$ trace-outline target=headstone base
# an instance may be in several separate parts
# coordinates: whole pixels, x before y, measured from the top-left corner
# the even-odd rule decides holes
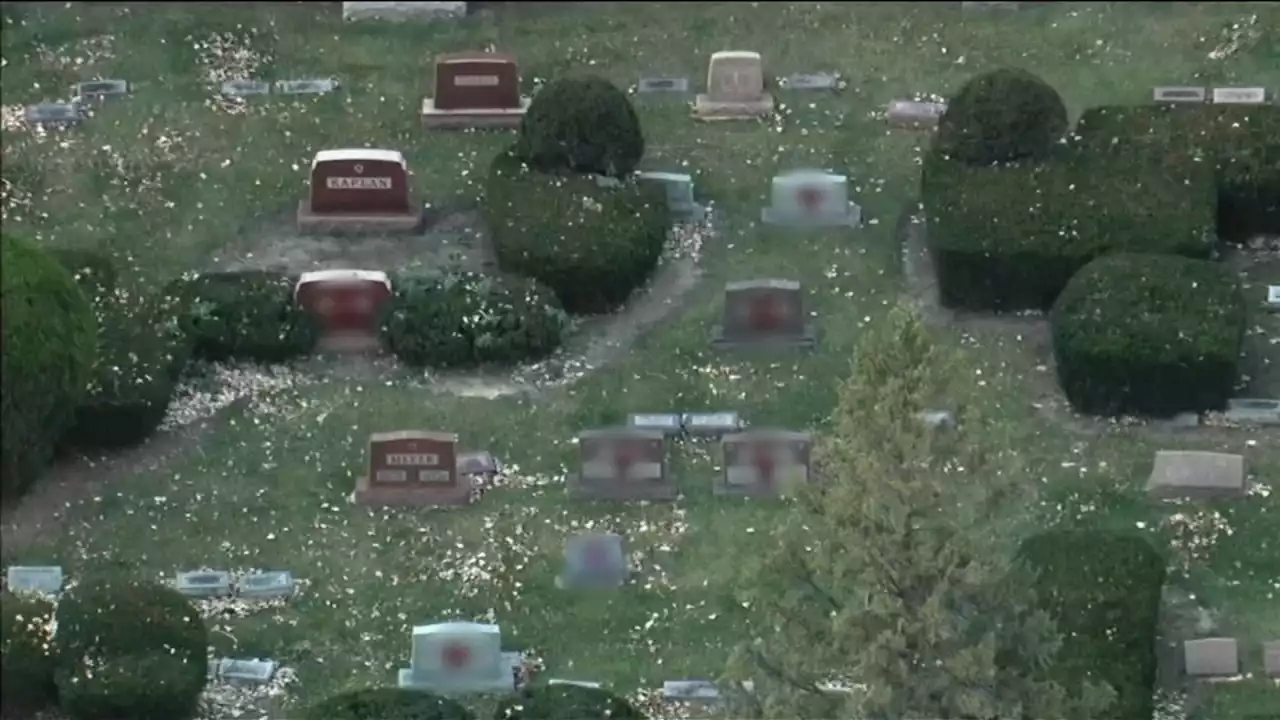
[[[317,351],[324,353],[347,354],[357,355],[361,354],[366,355],[378,354],[381,350],[381,340],[375,332],[330,332],[321,336],[317,343]]]
[[[806,325],[803,334],[796,336],[786,336],[762,335],[758,337],[741,337],[729,338],[724,335],[723,328],[719,326],[715,328],[711,344],[714,349],[788,347],[814,348],[817,342],[816,329],[811,325]]]
[[[613,578],[609,578],[607,582],[600,578],[584,579],[578,579],[565,574],[556,575],[555,586],[559,589],[584,590],[607,590],[620,588],[626,584],[631,574],[629,573]]]
[[[753,101],[713,101],[708,94],[698,94],[695,99],[693,114],[694,118],[703,121],[713,121],[750,120],[757,119],[773,114],[775,107],[774,98],[768,94],[763,95],[760,99]]]
[[[427,678],[415,678],[412,668],[401,668],[397,674],[397,685],[401,688],[425,691],[440,695],[503,694],[515,693],[516,687],[515,674],[524,662],[520,652],[503,652],[501,656],[499,674],[488,678],[454,678],[442,679],[434,682]]]
[[[443,110],[435,108],[434,98],[428,97],[422,101],[421,116],[424,127],[436,129],[467,129],[474,128],[497,129],[515,129],[519,127],[531,103],[531,98],[522,97],[518,108],[500,109],[471,109]]]
[[[458,1],[450,2],[343,2],[343,19],[348,21],[363,20],[381,20],[394,21],[447,19],[464,16],[467,11],[467,3]]]
[[[424,214],[421,208],[410,199],[411,211],[401,214],[392,213],[366,214],[328,214],[312,212],[308,199],[300,201],[297,212],[297,228],[300,233],[338,235],[369,233],[413,233],[422,229],[424,221]]]
[[[571,475],[568,490],[570,498],[577,500],[631,502],[639,501],[666,502],[677,500],[679,492],[672,479],[667,478],[662,481],[642,481],[628,484],[599,481],[583,481],[580,475]]]
[[[761,214],[761,222],[767,225],[801,228],[838,227],[858,227],[861,223],[861,209],[856,203],[851,201],[843,215],[810,215],[786,212],[772,207],[763,208]]]
[[[463,481],[456,485],[434,487],[418,484],[405,487],[375,486],[371,484],[368,476],[358,478],[353,496],[354,503],[358,505],[377,506],[407,506],[411,507],[462,506],[471,504],[473,498],[471,483]]]
[[[673,223],[680,224],[696,224],[704,221],[707,215],[707,207],[700,204],[695,204],[691,206],[669,208],[670,213],[670,217]]]

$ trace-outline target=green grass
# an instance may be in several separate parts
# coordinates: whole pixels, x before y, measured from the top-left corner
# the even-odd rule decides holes
[[[838,69],[851,81],[842,95],[783,93],[777,122],[698,125],[676,99],[637,97],[649,145],[645,168],[688,167],[723,224],[706,251],[704,280],[680,315],[642,338],[624,360],[544,396],[490,400],[437,395],[424,386],[328,381],[284,390],[259,409],[237,409],[192,452],[160,471],[144,469],[72,508],[65,535],[19,554],[24,561],[58,561],[71,570],[111,562],[155,574],[193,567],[286,567],[310,582],[302,596],[284,610],[218,623],[238,639],[237,656],[269,655],[299,670],[294,697],[305,702],[347,687],[390,682],[409,656],[408,626],[450,616],[496,615],[511,646],[538,649],[553,676],[604,681],[624,690],[720,672],[729,646],[749,636],[752,617],[732,601],[731,571],[779,511],[766,505],[713,500],[710,491],[718,454],[711,444],[678,444],[671,465],[687,497],[671,507],[568,505],[559,483],[573,463],[572,436],[580,428],[621,421],[629,411],[734,408],[755,424],[821,429],[862,327],[878,317],[902,290],[894,222],[913,197],[925,135],[890,130],[870,115],[892,99],[922,92],[949,94],[974,73],[1001,66],[1025,67],[1056,86],[1074,115],[1092,105],[1148,101],[1152,86],[1192,82],[1280,87],[1274,39],[1263,38],[1225,60],[1208,60],[1221,29],[1252,12],[1244,3],[1048,4],[1011,15],[961,16],[954,3],[638,3],[510,20],[482,18],[434,26],[342,25],[335,6],[248,3],[152,8],[74,3],[6,9],[4,102],[27,103],[65,94],[70,83],[98,76],[127,78],[137,86],[130,99],[108,104],[80,130],[46,140],[5,131],[3,175],[11,202],[5,221],[59,245],[111,248],[143,284],[202,265],[215,251],[254,244],[244,228],[262,213],[287,212],[305,191],[307,165],[315,150],[353,145],[389,146],[406,152],[418,192],[432,203],[474,202],[487,162],[511,138],[504,134],[425,133],[415,115],[437,53],[494,46],[517,55],[526,85],[584,68],[631,86],[640,74],[687,74],[700,87],[709,53],[725,49],[759,49],[771,74]],[[1280,638],[1274,598],[1280,590],[1279,494],[1184,510],[1192,525],[1184,534],[1140,494],[1156,448],[1212,448],[1244,453],[1260,482],[1280,477],[1280,444],[1275,433],[1211,432],[1160,440],[1135,428],[1077,433],[1034,407],[1053,391],[1041,348],[1030,338],[993,330],[944,333],[978,357],[992,405],[1006,421],[997,442],[1015,443],[1046,495],[1037,512],[1092,527],[1146,527],[1177,562],[1215,512],[1232,529],[1198,550],[1185,583],[1224,613],[1239,637]],[[466,447],[489,449],[517,467],[522,481],[491,493],[477,507],[451,512],[372,510],[346,504],[370,433],[404,426],[456,430]],[[714,356],[707,345],[724,281],[764,275],[802,279],[822,337],[813,354],[767,360]],[[771,175],[801,165],[846,172],[869,225],[856,231],[806,233],[763,228],[757,222]],[[336,74],[345,87],[332,98],[254,99],[247,114],[226,115],[211,104],[200,45],[224,32],[262,62],[253,73],[269,79]],[[613,595],[568,596],[552,587],[564,536],[589,522],[626,531],[643,569],[641,585]]]

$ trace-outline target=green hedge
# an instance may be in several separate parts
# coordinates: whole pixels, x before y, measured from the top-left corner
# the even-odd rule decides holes
[[[72,248],[53,248],[48,251],[63,267],[69,271],[86,294],[91,296],[104,295],[115,289],[118,283],[118,268],[109,256],[98,251]]]
[[[394,280],[394,293],[382,320],[382,332],[385,344],[402,362],[412,366],[452,367],[488,364],[511,364],[543,358],[559,347],[568,319],[552,291],[535,282],[517,277],[491,277],[475,273],[463,272],[440,275],[401,275]]]
[[[528,169],[508,151],[495,158],[488,180],[484,210],[500,268],[505,272],[534,278],[551,288],[569,313],[580,314],[604,313],[619,306],[652,275],[663,249],[669,225],[665,194],[661,188],[629,179],[619,187],[601,187],[594,176],[539,174]]]
[[[301,720],[473,720],[474,715],[462,705],[453,700],[421,691],[395,688],[366,688],[340,693],[306,709],[303,713]]]
[[[1280,234],[1280,106],[1179,105],[1147,106],[1106,106],[1089,109],[1081,117],[1076,128],[1076,142],[1094,151],[1121,158],[1138,158],[1143,162],[1177,168],[1189,161],[1212,166],[1217,188],[1217,228],[1220,239],[1238,242],[1260,233]]]
[[[566,172],[596,174],[619,178],[631,175],[644,155],[645,143],[638,116],[626,94],[602,77],[590,75],[557,78],[538,91],[522,121],[515,153],[541,172]]]
[[[125,577],[90,577],[62,593],[55,614],[57,625],[55,647],[60,705],[78,720],[105,720],[126,717],[142,720],[183,720],[194,716],[208,675],[208,632],[195,606],[173,589],[157,583]],[[154,673],[154,682],[139,682],[140,678],[150,679]],[[100,714],[95,708],[104,708],[108,714]]]
[[[972,165],[987,165],[1015,160],[1048,157],[1057,142],[1063,138],[1068,126],[1067,110],[1061,98],[1054,88],[1035,75],[1021,69],[1005,68],[978,75],[966,83],[956,95],[949,100],[947,108],[940,120],[933,144],[934,149],[956,161]]]
[[[1215,203],[1214,181],[1209,168],[1190,160],[1180,164],[1090,151],[1085,145],[1062,148],[1051,160],[979,167],[949,160],[935,151],[927,157],[922,177],[922,199],[927,215],[927,241],[937,276],[941,302],[945,307],[972,310],[1047,310],[1074,273],[1099,255],[1117,252],[1140,252],[1209,258],[1214,243]]]
[[[73,419],[76,406],[84,394],[92,366],[96,332],[93,314],[87,299],[65,268],[31,241],[4,233],[0,238],[0,294],[2,325],[0,384],[0,438],[0,496],[6,503],[22,496],[52,460],[57,443]]]
[[[57,701],[57,690],[54,683],[55,663],[51,645],[53,628],[54,606],[48,599],[32,595],[6,592],[0,594],[0,688],[0,710],[18,716],[29,717],[52,706]]]
[[[1245,299],[1238,279],[1230,270],[1212,262],[1170,256],[1118,254],[1096,259],[1073,277],[1055,303],[1051,316],[1053,347],[1059,382],[1072,406],[1082,412],[1103,415],[1133,414],[1165,416],[1180,412],[1221,409],[1233,393],[1246,326]]]
[[[623,698],[617,696],[604,689],[565,684],[525,687],[516,696],[503,698],[494,714],[495,720],[642,720],[647,717]]]
[[[1018,551],[1020,566],[1031,571],[1038,604],[1051,616],[1064,640],[1049,672],[1069,691],[1085,678],[1110,684],[1118,693],[1113,708],[1104,716],[1114,720],[1151,720],[1154,712],[1153,693],[1156,680],[1156,648],[1162,592],[1166,574],[1164,560],[1144,537],[1127,533],[1096,530],[1051,530],[1025,539]]]
[[[295,278],[277,272],[248,270],[199,274],[181,278],[169,286],[168,293],[183,309],[180,315],[180,324],[190,344],[194,358],[214,362],[239,360],[269,363],[282,362],[312,352],[319,337],[319,327],[312,317],[301,309],[294,300]]]

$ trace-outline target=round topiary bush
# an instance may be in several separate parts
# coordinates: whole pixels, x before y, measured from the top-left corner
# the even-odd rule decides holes
[[[3,319],[0,361],[0,422],[3,428],[0,457],[0,498],[14,500],[27,490],[52,459],[56,445],[73,418],[75,407],[83,396],[92,366],[96,332],[91,306],[71,276],[59,263],[29,240],[6,234],[0,236],[0,315]]]
[[[1033,74],[1019,69],[1000,69],[971,78],[949,102],[947,109],[940,119],[933,147],[955,160],[969,164],[984,165],[1012,160],[1048,156],[1067,130],[1068,120],[1065,105],[1055,89]]]
[[[544,86],[533,99],[521,123],[516,154],[540,172],[568,172],[594,174],[620,178],[631,174],[644,155],[645,143],[638,117],[628,97],[606,79],[593,75],[561,77]]]
[[[302,720],[473,720],[473,714],[456,701],[421,691],[395,688],[367,688],[339,693],[303,711]]]
[[[169,286],[169,294],[181,307],[180,325],[188,338],[193,356],[206,361],[246,360],[268,363],[281,362],[312,352],[319,337],[319,327],[311,316],[300,308],[293,296],[296,280],[283,273],[250,270],[206,273],[180,278]]]
[[[64,268],[68,270],[87,295],[92,297],[108,293],[114,289],[118,282],[118,271],[116,265],[108,255],[97,251],[73,248],[53,248],[48,251]]]
[[[77,407],[74,422],[63,441],[70,447],[111,449],[138,444],[155,432],[166,415],[179,377],[189,355],[187,339],[179,327],[176,304],[165,296],[139,297],[122,289],[93,303],[98,320],[98,351],[87,395]]]
[[[1096,259],[1073,276],[1053,306],[1051,317],[1053,348],[1059,382],[1071,405],[1081,412],[1102,415],[1132,414],[1160,416],[1222,408],[1234,391],[1245,328],[1245,301],[1237,277],[1217,263],[1174,256],[1143,254],[1115,254]]]
[[[162,720],[178,720],[193,717],[208,676],[208,632],[196,608],[172,588],[153,582],[121,577],[89,578],[63,592],[55,614],[57,630],[54,640],[59,698],[64,709],[85,720],[123,717]],[[112,714],[93,714],[95,707],[108,708]]]
[[[57,699],[57,690],[54,681],[55,664],[52,648],[54,605],[45,598],[28,594],[17,594],[6,591],[0,595],[0,687],[4,688],[0,696],[0,710],[20,716],[31,716],[53,705]]]
[[[602,689],[566,684],[526,687],[516,696],[502,699],[495,713],[495,720],[560,720],[570,718],[585,720],[643,720],[646,716],[624,699]]]
[[[659,187],[630,180],[613,187],[602,187],[594,177],[548,175],[535,172],[507,152],[494,160],[488,181],[484,210],[499,265],[505,272],[534,278],[551,288],[568,313],[591,314],[613,311],[652,275],[661,255],[669,226],[665,195]]]
[[[438,275],[402,275],[394,281],[395,292],[383,317],[382,331],[386,346],[403,362],[412,366],[453,367],[489,364],[511,364],[543,358],[558,348],[569,321],[554,294],[548,289],[534,281],[517,277],[492,277],[469,272]]]

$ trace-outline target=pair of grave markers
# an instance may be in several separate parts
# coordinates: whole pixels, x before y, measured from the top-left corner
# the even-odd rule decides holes
[[[270,571],[249,573],[237,579],[229,571],[202,571],[178,572],[173,583],[178,592],[188,597],[202,599],[209,599],[234,596],[243,598],[265,600],[291,598],[296,590],[296,584],[290,571]]]
[[[223,82],[220,87],[221,94],[228,97],[243,98],[272,94],[291,95],[326,94],[336,91],[340,85],[336,79],[329,77],[269,82],[250,78],[237,78]]]
[[[1203,104],[1210,101],[1214,104],[1237,105],[1265,105],[1268,98],[1268,90],[1263,87],[1235,88],[1208,88],[1201,86],[1161,86],[1153,89],[1153,101],[1157,103],[1170,104]]]

